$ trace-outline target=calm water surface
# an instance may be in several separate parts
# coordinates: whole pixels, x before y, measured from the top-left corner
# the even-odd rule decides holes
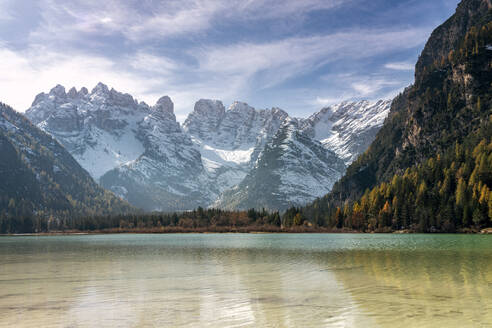
[[[492,236],[466,235],[422,235],[250,234],[125,235],[52,236],[48,237],[0,237],[0,327],[434,327],[492,327]]]

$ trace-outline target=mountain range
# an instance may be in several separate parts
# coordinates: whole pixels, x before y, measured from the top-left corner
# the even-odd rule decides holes
[[[346,102],[325,108],[306,119],[295,118],[278,108],[258,110],[244,103],[234,102],[227,110],[219,100],[199,100],[183,124],[176,121],[173,101],[167,96],[162,96],[153,107],[99,83],[90,93],[86,88],[68,90],[59,85],[46,94],[38,94],[25,116],[0,103],[0,181],[0,231],[15,232],[58,230],[71,226],[84,230],[113,228],[145,226],[134,214],[139,207],[149,211],[184,211],[194,218],[181,221],[178,216],[159,217],[160,223],[191,227],[197,219],[202,227],[218,223],[216,215],[230,213],[234,227],[238,220],[234,213],[211,209],[207,220],[202,207],[237,209],[261,208],[284,211],[282,218],[275,212],[249,210],[240,214],[243,224],[253,221],[275,225],[280,230],[298,225],[366,231],[387,231],[407,229],[414,231],[464,231],[490,226],[492,219],[492,5],[489,0],[462,0],[455,14],[433,32],[416,64],[415,82],[392,101],[366,102]],[[156,223],[152,214],[147,223],[153,227]]]
[[[235,101],[227,110],[221,101],[202,99],[196,102],[193,110],[182,125],[176,121],[173,102],[166,95],[151,106],[99,83],[90,93],[87,88],[67,90],[59,84],[49,92],[37,95],[32,105],[26,112],[26,116],[38,127],[51,135],[62,144],[102,187],[112,191],[135,206],[147,210],[176,211],[210,206],[235,209],[244,209],[252,207],[280,210],[305,204],[327,193],[352,161],[367,148],[388,115],[391,100],[372,103],[366,101],[348,102],[324,108],[307,119],[293,118],[279,108],[257,110],[245,103]]]

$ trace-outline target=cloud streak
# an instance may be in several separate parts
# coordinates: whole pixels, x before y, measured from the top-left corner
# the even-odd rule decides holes
[[[324,65],[344,59],[351,58],[355,60],[406,47],[412,47],[421,43],[425,34],[420,28],[393,32],[378,30],[352,31],[330,35],[299,38],[289,38],[269,43],[238,43],[226,46],[205,47],[189,50],[188,55],[195,58],[197,65],[189,65],[163,56],[140,50],[131,55],[120,58],[111,58],[86,54],[58,54],[48,49],[35,47],[21,53],[3,49],[1,53],[3,60],[0,67],[5,72],[16,72],[3,77],[0,83],[6,101],[19,104],[18,97],[31,99],[48,85],[63,83],[69,86],[93,86],[100,80],[138,96],[146,101],[151,102],[166,92],[175,98],[178,115],[189,111],[194,101],[203,97],[216,97],[229,101],[240,99],[253,92],[252,85],[257,89],[266,89],[274,87],[299,76],[313,71]],[[363,81],[349,84],[362,95],[370,95],[381,86],[388,86],[381,81],[375,80],[365,85]],[[18,85],[29,85],[30,90],[15,90]],[[22,100],[21,109],[27,108],[27,100]],[[36,76],[35,83],[31,82],[32,76]]]
[[[385,68],[393,70],[406,71],[410,71],[414,70],[415,64],[410,62],[391,62],[393,63],[389,63],[385,64]]]
[[[378,54],[414,47],[422,43],[427,34],[427,30],[418,28],[397,31],[373,30],[356,30],[328,35],[299,38],[289,38],[275,42],[259,44],[249,43],[241,43],[220,47],[207,47],[198,52],[194,50],[189,53],[196,56],[202,70],[219,73],[229,76],[241,75],[245,78],[249,78],[259,73],[265,72],[265,80],[260,87],[271,87],[301,73],[315,69],[332,62],[349,59],[355,60],[374,56]],[[275,73],[274,75],[267,72]]]
[[[406,23],[397,25],[371,24],[359,25],[351,13],[359,10],[361,0],[286,0],[282,1],[262,0],[105,0],[26,0],[26,2],[0,2],[0,11],[15,19],[0,22],[8,27],[0,41],[0,68],[5,73],[0,79],[0,100],[10,103],[20,110],[25,110],[38,92],[49,90],[55,84],[90,88],[100,81],[133,95],[151,104],[166,93],[174,99],[177,117],[182,120],[192,110],[194,102],[201,98],[214,98],[223,100],[226,104],[236,100],[246,101],[258,107],[280,106],[287,110],[307,115],[320,106],[336,100],[361,97],[373,98],[389,95],[412,81],[413,64],[402,60],[415,57],[434,26]],[[403,0],[396,8],[401,9],[424,0]],[[338,26],[335,13],[343,13],[343,26]],[[32,13],[23,20],[27,8],[39,8],[39,12]],[[9,37],[9,31],[24,31],[25,35]],[[378,15],[376,10],[370,15]]]
[[[258,0],[172,0],[157,2],[152,1],[146,2],[131,0],[126,1],[108,0],[102,2],[93,0],[76,0],[68,2],[64,0],[39,0],[42,18],[42,23],[37,31],[33,34],[33,38],[67,40],[73,38],[78,34],[122,34],[130,41],[140,43],[149,39],[161,39],[205,32],[218,22],[228,21],[247,22],[276,19],[290,15],[298,18],[312,11],[333,8],[353,0],[306,0],[302,1],[294,0],[274,1]]]

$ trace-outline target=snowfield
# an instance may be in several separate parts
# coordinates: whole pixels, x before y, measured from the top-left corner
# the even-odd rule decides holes
[[[244,204],[281,210],[290,205],[302,205],[327,193],[344,172],[346,166],[367,148],[389,113],[391,101],[380,101],[373,103],[367,101],[347,102],[324,108],[306,119],[291,118],[286,112],[278,108],[258,110],[243,102],[234,102],[227,110],[220,100],[200,99],[182,126],[176,121],[173,102],[165,95],[153,107],[138,101],[128,94],[123,94],[100,83],[92,90],[71,88],[67,93],[63,86],[58,85],[47,94],[40,93],[25,114],[33,123],[56,138],[100,184],[139,207],[149,210],[188,210],[201,206],[240,207]],[[268,179],[274,187],[265,198],[258,189]],[[262,202],[271,196],[271,202],[266,204]]]

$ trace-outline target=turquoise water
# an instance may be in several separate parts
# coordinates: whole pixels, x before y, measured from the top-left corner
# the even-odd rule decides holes
[[[307,234],[210,234],[142,235],[125,234],[121,235],[99,235],[0,237],[0,327],[492,327],[492,237],[479,235]]]

